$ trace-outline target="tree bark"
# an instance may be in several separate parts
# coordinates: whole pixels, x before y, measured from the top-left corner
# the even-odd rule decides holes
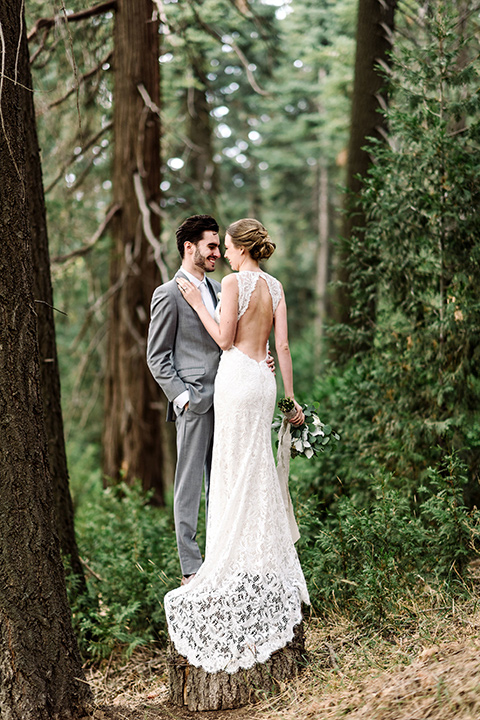
[[[53,297],[42,172],[36,126],[33,91],[25,94],[24,119],[26,138],[26,194],[28,205],[34,275],[33,293],[35,300],[42,395],[47,437],[50,472],[52,478],[56,523],[62,554],[78,579],[77,591],[81,593],[86,590],[85,578],[80,560],[75,536],[73,503],[70,493],[61,404],[60,378],[55,335],[55,325],[53,311]],[[27,46],[20,56],[19,78],[24,87],[32,88],[32,80]]]
[[[340,253],[338,277],[342,284],[336,298],[336,321],[352,325],[352,300],[350,289],[352,278],[352,270],[347,267],[348,254],[348,241],[355,232],[358,243],[362,243],[364,235],[365,219],[359,200],[360,193],[371,162],[370,154],[364,149],[369,137],[384,140],[387,130],[385,119],[379,112],[380,107],[386,103],[385,81],[379,70],[379,65],[390,66],[389,52],[392,47],[395,11],[398,0],[359,0],[358,9],[354,79],[351,113],[351,124],[348,150],[346,212],[343,233],[346,243]],[[367,301],[367,312],[363,314],[363,322],[367,331],[373,327],[376,309],[375,296]],[[337,353],[341,350],[351,354],[360,348],[351,347],[347,348],[336,348]]]
[[[26,54],[26,31],[21,0],[5,0],[0,5],[4,71],[1,86],[2,128],[0,132],[0,165],[2,172],[0,191],[0,474],[2,485],[2,500],[0,510],[0,706],[3,717],[9,720],[48,720],[77,718],[89,711],[91,692],[84,678],[80,657],[72,629],[58,538],[55,532],[53,502],[40,382],[29,224],[28,219],[25,146],[26,142],[24,105],[28,91],[15,81],[18,69],[16,62],[17,50]]]
[[[128,482],[140,479],[145,490],[154,489],[153,501],[158,504],[163,503],[164,473],[162,444],[165,410],[165,401],[147,367],[145,358],[150,302],[154,288],[162,281],[150,241],[160,241],[160,217],[151,210],[150,202],[160,203],[160,131],[158,114],[147,108],[139,90],[141,86],[158,109],[160,100],[158,23],[151,0],[118,0],[114,36],[115,78],[114,136],[115,140],[113,177],[114,203],[122,207],[112,222],[113,243],[110,267],[110,285],[114,291],[110,305],[105,395],[105,408],[103,442],[103,470],[107,483],[122,478]]]
[[[217,167],[213,160],[213,148],[210,109],[206,96],[206,79],[203,67],[203,59],[195,58],[191,67],[193,78],[192,86],[187,89],[187,116],[188,122],[187,131],[190,148],[187,164],[187,176],[191,181],[199,197],[204,197],[207,193],[213,208],[207,212],[215,213],[215,201],[218,194],[218,176]]]
[[[294,629],[294,638],[286,647],[274,653],[266,663],[258,664],[247,670],[242,670],[232,674],[226,672],[208,673],[202,669],[189,665],[185,658],[179,655],[170,641],[167,661],[170,699],[177,706],[185,706],[192,711],[204,711],[234,709],[255,702],[278,691],[281,683],[296,676],[307,663],[304,639],[303,622]]]

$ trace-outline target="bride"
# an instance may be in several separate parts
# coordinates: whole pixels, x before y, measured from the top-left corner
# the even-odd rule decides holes
[[[235,272],[222,280],[221,309],[215,320],[210,315],[197,288],[183,277],[177,279],[182,295],[198,314],[206,329],[223,351],[215,383],[214,405],[215,429],[209,500],[205,561],[196,575],[185,585],[166,594],[164,602],[170,637],[179,653],[187,658],[189,663],[211,673],[223,670],[231,673],[263,662],[293,639],[293,629],[301,620],[301,603],[310,601],[295,546],[271,448],[271,426],[276,400],[275,378],[266,363],[269,334],[274,326],[275,344],[286,397],[294,398],[292,365],[288,342],[286,303],[281,283],[260,269],[259,261],[269,258],[275,248],[263,224],[247,217],[230,225],[225,236],[225,256]],[[305,421],[301,407],[295,401],[296,415],[289,421],[296,425]]]

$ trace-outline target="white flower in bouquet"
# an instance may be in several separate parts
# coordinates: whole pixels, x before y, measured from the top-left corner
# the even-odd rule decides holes
[[[331,440],[340,441],[340,435],[329,425],[322,422],[319,417],[315,407],[307,405],[301,406],[305,416],[305,421],[303,425],[299,426],[290,425],[291,437],[291,457],[302,455],[309,459],[320,452],[323,452],[333,445]],[[293,401],[289,398],[283,398],[277,403],[287,419],[290,407],[293,407]],[[281,427],[283,420],[282,416],[277,416],[274,420],[272,427],[277,430]]]

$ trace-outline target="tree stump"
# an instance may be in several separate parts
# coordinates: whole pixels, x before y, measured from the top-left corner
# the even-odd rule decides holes
[[[186,659],[179,655],[171,641],[168,648],[167,663],[169,682],[170,700],[178,706],[186,707],[193,711],[206,711],[232,709],[241,707],[278,691],[280,682],[296,676],[306,664],[303,621],[294,628],[294,638],[285,647],[274,653],[266,663],[255,665],[251,668],[231,674],[226,672],[208,673],[202,669],[190,665]]]

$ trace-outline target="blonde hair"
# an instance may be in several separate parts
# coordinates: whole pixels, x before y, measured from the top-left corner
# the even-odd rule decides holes
[[[258,220],[251,218],[243,218],[233,223],[227,228],[226,232],[231,238],[235,247],[243,247],[249,252],[252,259],[258,261],[269,258],[273,253],[276,247],[264,226]]]

